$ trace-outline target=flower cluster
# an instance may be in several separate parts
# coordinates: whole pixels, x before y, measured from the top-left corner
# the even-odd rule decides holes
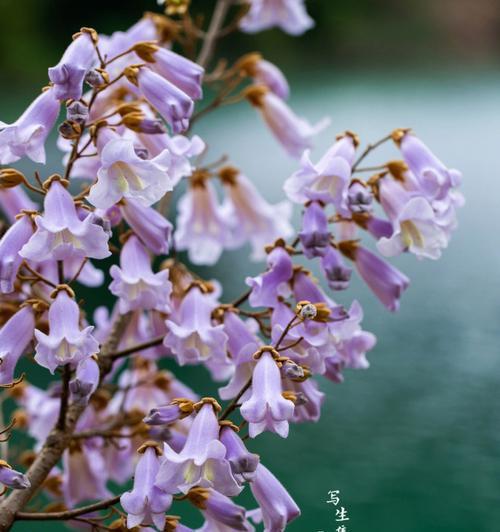
[[[284,73],[257,53],[246,54],[231,65],[224,60],[211,70],[214,42],[228,31],[220,26],[230,14],[235,17],[228,27],[252,33],[276,26],[296,36],[314,25],[301,0],[253,0],[242,9],[222,0],[206,32],[189,16],[189,1],[166,1],[166,15],[148,13],[129,30],[106,36],[84,27],[74,37],[58,64],[48,69],[49,84],[15,123],[0,125],[0,205],[8,227],[0,238],[0,287],[2,307],[0,335],[0,382],[5,398],[17,405],[15,421],[0,431],[5,442],[14,429],[24,429],[34,442],[33,451],[19,452],[11,446],[11,459],[30,468],[25,476],[0,459],[0,483],[7,488],[0,497],[0,529],[8,530],[16,519],[58,519],[95,529],[193,531],[175,516],[175,505],[190,504],[200,510],[204,523],[199,532],[250,531],[261,522],[266,532],[280,532],[301,513],[291,495],[251,449],[252,439],[267,431],[286,439],[296,423],[319,420],[327,386],[320,390],[319,375],[339,384],[348,369],[368,368],[367,356],[377,338],[362,328],[363,309],[356,300],[347,308],[335,301],[332,292],[348,289],[353,267],[387,310],[396,311],[410,280],[385,259],[408,251],[420,258],[438,259],[456,225],[456,210],[462,203],[459,172],[448,168],[408,129],[398,129],[358,154],[359,136],[345,131],[316,163],[310,153],[313,137],[327,125],[327,119],[313,125],[296,115],[287,103],[290,90]],[[224,157],[207,164],[205,141],[190,132],[198,120],[216,108],[246,100],[255,106],[285,152],[299,159],[296,172],[284,182],[287,201],[269,204],[253,181]],[[225,302],[219,280],[200,278],[188,265],[214,265],[225,251],[250,245],[252,259],[267,261],[261,274],[241,281],[247,288],[237,300]],[[62,110],[66,113],[58,127],[58,146],[63,153],[63,172],[42,177],[43,166],[31,178],[8,165],[24,157],[44,165],[46,141]],[[171,367],[201,365],[218,384],[217,397],[200,397],[175,374],[164,369],[166,359]],[[33,365],[25,379],[20,369],[23,356],[32,354],[36,365],[60,377],[44,389],[32,384]],[[393,142],[401,158],[363,168],[365,158],[384,142]],[[78,293],[81,284],[97,291],[106,303],[91,315]],[[50,501],[44,511],[27,515],[24,507],[36,492]],[[256,508],[246,509],[233,499],[246,489],[253,494]],[[175,225],[167,217],[174,189],[180,194]],[[302,220],[298,231],[291,225],[292,203],[300,204]],[[195,111],[206,84],[215,92],[214,99]],[[186,56],[202,39],[197,62]],[[123,487],[116,497],[110,491],[110,483]],[[313,276],[312,269],[321,273],[322,283]]]

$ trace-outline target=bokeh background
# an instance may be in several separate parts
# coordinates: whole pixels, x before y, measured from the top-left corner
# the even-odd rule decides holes
[[[440,262],[418,262],[411,256],[395,261],[413,280],[397,315],[389,315],[358,280],[339,300],[361,299],[365,310],[364,327],[378,335],[378,344],[370,355],[371,369],[348,373],[345,384],[320,383],[327,396],[320,423],[294,426],[287,441],[267,435],[250,444],[291,491],[303,511],[303,517],[288,528],[293,532],[336,531],[335,510],[326,502],[328,490],[338,490],[349,515],[348,532],[496,532],[500,525],[500,420],[497,403],[500,384],[500,303],[498,225],[500,186],[497,157],[500,145],[500,2],[496,0],[356,0],[309,0],[307,9],[317,22],[316,28],[297,40],[275,30],[253,36],[237,35],[219,49],[230,57],[257,48],[284,69],[293,87],[292,105],[298,113],[314,120],[328,114],[333,125],[317,142],[316,156],[329,146],[335,134],[348,128],[358,132],[365,143],[381,138],[394,128],[411,126],[449,166],[462,169],[467,206],[460,212],[460,228]],[[157,10],[154,0],[89,0],[79,3],[62,0],[0,0],[0,119],[9,122],[21,112],[46,81],[46,67],[56,63],[71,34],[84,24],[105,33],[129,27],[145,10]],[[274,202],[282,198],[281,184],[296,166],[272,139],[253,109],[244,104],[213,115],[200,123],[197,130],[209,143],[214,159],[224,152],[264,189],[266,197]],[[241,252],[225,254],[219,266],[201,270],[202,275],[222,277],[227,301],[242,291],[243,276],[256,274],[261,266],[249,263]],[[182,372],[202,392],[214,391],[205,374],[197,367]],[[59,524],[17,524],[15,531],[64,530]],[[369,162],[381,162],[396,154],[389,145]],[[49,154],[49,173],[59,168],[60,156],[54,151]],[[214,2],[193,0],[194,10],[209,11]]]

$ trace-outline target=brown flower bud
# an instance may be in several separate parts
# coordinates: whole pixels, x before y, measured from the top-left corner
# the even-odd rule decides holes
[[[143,61],[153,63],[155,62],[154,54],[159,50],[159,46],[154,42],[146,41],[136,43],[133,47],[133,50]]]
[[[20,184],[26,181],[25,177],[22,173],[15,169],[11,168],[4,168],[0,170],[0,188],[11,188]]]

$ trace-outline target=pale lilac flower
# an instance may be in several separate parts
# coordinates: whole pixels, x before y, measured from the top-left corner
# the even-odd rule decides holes
[[[75,364],[99,351],[99,344],[92,334],[93,326],[88,326],[80,330],[80,311],[77,303],[68,294],[65,290],[60,290],[51,305],[48,312],[50,333],[48,335],[35,328],[35,336],[37,341],[35,359],[40,364],[53,373],[58,366],[69,364]]]
[[[191,401],[187,400],[179,399],[168,404],[151,409],[148,415],[143,419],[144,423],[154,426],[161,425],[167,425],[176,422],[192,412],[193,407]]]
[[[329,247],[321,259],[321,266],[327,280],[329,286],[333,291],[345,290],[348,288],[352,273],[352,269],[346,266],[339,252],[334,247]]]
[[[188,251],[189,260],[194,264],[212,265],[216,263],[224,248],[231,246],[232,238],[227,221],[222,215],[212,183],[205,181],[195,182],[178,202],[178,215],[175,236],[176,249]]]
[[[25,306],[17,312],[4,324],[0,330],[0,384],[8,384],[14,381],[14,373],[16,365],[19,359],[23,354],[32,340],[35,326],[34,316],[31,307]]]
[[[242,71],[252,78],[256,84],[263,85],[267,87],[282,100],[288,99],[290,92],[289,85],[286,78],[281,70],[274,64],[262,58],[260,54],[256,53],[250,53],[239,60],[238,64]]]
[[[201,87],[204,73],[204,69],[196,63],[166,48],[160,48],[151,54],[154,62],[147,64],[151,69],[158,74],[180,89],[191,98],[195,100],[201,99],[203,95]]]
[[[65,502],[70,509],[79,503],[90,499],[103,500],[109,497],[110,493],[106,487],[107,477],[107,471],[105,462],[100,449],[95,447],[90,443],[84,443],[66,450],[63,455],[63,462],[64,470],[62,480],[62,490]]]
[[[226,167],[221,169],[219,174],[222,180],[226,194],[225,202],[222,207],[225,217],[232,222],[232,246],[238,246],[249,240],[252,245],[252,258],[257,261],[263,258],[265,245],[273,242],[278,238],[288,238],[294,233],[290,221],[292,211],[291,204],[286,201],[273,205],[269,204],[260,194],[252,182],[244,175],[234,168]]]
[[[83,81],[87,72],[92,66],[97,58],[95,49],[91,36],[88,32],[84,31],[76,35],[74,39],[64,53],[60,61],[56,66],[49,68],[49,78],[54,85],[55,95],[59,100],[73,99],[76,100],[80,99],[82,95]]]
[[[307,422],[311,421],[316,422],[319,420],[321,412],[321,407],[325,398],[325,394],[319,391],[317,382],[314,379],[310,378],[302,382],[296,382],[287,379],[284,384],[288,391],[295,393],[297,399],[292,420],[294,422]]]
[[[253,495],[261,508],[265,532],[282,532],[290,522],[300,515],[300,510],[294,501],[284,487],[272,473],[263,465],[259,463],[254,480],[249,484]]]
[[[162,198],[166,192],[172,190],[173,186],[168,171],[170,160],[170,153],[165,150],[151,160],[143,159],[137,155],[132,141],[121,138],[111,138],[100,150],[101,166],[97,173],[98,181],[92,187],[88,196],[88,201],[95,206],[104,209],[108,209],[123,198],[131,198],[146,206],[151,205]]]
[[[88,402],[89,397],[94,393],[99,383],[100,373],[98,364],[94,357],[87,357],[79,362],[77,365],[74,379],[70,383],[70,390],[73,401],[84,404]]]
[[[251,527],[246,519],[246,512],[244,507],[237,505],[228,497],[212,489],[208,489],[208,499],[203,501],[202,513],[206,519],[205,525],[198,531],[209,532],[228,532],[236,530],[245,531],[252,531],[254,527]]]
[[[14,223],[18,214],[23,210],[32,211],[36,211],[38,207],[36,203],[31,200],[21,185],[12,188],[0,189],[0,207],[10,222]]]
[[[164,340],[164,345],[171,350],[180,365],[201,363],[211,358],[223,361],[227,359],[226,349],[228,338],[224,331],[224,325],[213,325],[211,315],[217,304],[213,296],[202,292],[199,287],[194,286],[185,295],[179,307],[166,322],[169,331]]]
[[[179,491],[187,493],[192,486],[199,486],[214,489],[228,496],[235,496],[242,490],[232,474],[229,462],[225,459],[226,449],[219,439],[219,425],[212,404],[207,403],[202,406],[191,425],[185,445],[180,453],[174,452],[168,444],[164,444],[165,458],[160,467],[156,482],[157,486],[169,493],[175,493]]]
[[[250,398],[243,402],[240,411],[243,418],[249,422],[249,436],[254,438],[266,429],[278,434],[282,437],[288,437],[288,420],[293,416],[294,406],[293,402],[283,397],[280,371],[270,352],[264,352],[260,357],[253,371],[251,394]]]
[[[5,232],[0,241],[0,292],[5,294],[13,292],[14,288],[14,284],[22,258],[18,253],[27,242],[34,232],[33,225],[30,216],[23,215]]]
[[[186,130],[189,125],[189,121],[194,109],[194,103],[190,96],[189,96],[174,84],[148,68],[139,68],[137,75],[137,82],[139,89],[151,105],[161,114],[171,127],[174,133],[180,133]]]
[[[221,429],[220,436],[220,440],[226,448],[226,459],[229,461],[233,475],[240,484],[253,479],[257,467],[259,463],[259,455],[250,452],[246,449],[245,445],[233,428],[226,426]]]
[[[165,523],[165,513],[172,504],[172,495],[166,493],[160,489],[155,485],[155,480],[160,467],[160,460],[158,454],[158,450],[152,445],[146,444],[138,451],[142,453],[136,466],[134,477],[134,485],[132,490],[127,492],[122,495],[120,501],[127,515],[127,527],[130,529],[142,524],[146,525],[153,524],[159,529],[163,530]]]
[[[62,260],[75,257],[103,259],[111,254],[108,248],[108,237],[102,227],[93,223],[93,217],[90,213],[82,221],[78,216],[72,196],[59,181],[53,181],[44,201],[44,214],[35,218],[37,228],[34,234],[21,250],[20,255],[25,258],[37,262],[51,259]]]
[[[269,29],[275,26],[292,35],[300,35],[309,29],[314,26],[314,22],[310,17],[305,9],[304,0],[250,0],[250,10],[241,20],[239,25],[241,30],[248,33],[254,33]]]
[[[20,472],[13,469],[8,463],[0,459],[0,484],[4,484],[3,485],[13,489],[25,489],[30,488],[31,484],[27,476]]]
[[[122,201],[120,208],[124,218],[134,232],[151,251],[158,255],[167,254],[169,250],[169,245],[172,234],[172,224],[154,208],[145,206],[135,200],[130,199]]]
[[[324,255],[329,245],[331,236],[328,227],[328,218],[322,205],[318,202],[311,202],[305,209],[302,220],[302,228],[299,234],[301,244],[305,255],[310,259]]]
[[[293,272],[293,265],[289,254],[283,246],[276,246],[269,254],[267,258],[268,271],[265,273],[253,278],[248,277],[245,283],[253,289],[248,300],[253,307],[272,307],[276,305],[278,296],[286,294],[288,288],[287,283],[291,279]]]
[[[423,193],[430,199],[435,199],[439,200],[445,198],[450,190],[460,184],[461,180],[461,173],[456,170],[447,168],[429,149],[423,142],[410,132],[406,132],[398,142],[404,159],[410,170],[416,178],[420,186]]]
[[[119,298],[119,309],[122,314],[139,309],[147,310],[154,309],[167,313],[170,309],[170,297],[172,290],[172,284],[168,279],[170,273],[166,269],[153,274],[149,255],[137,237],[132,235],[122,247],[120,258],[120,267],[112,265],[110,269],[110,274],[113,279],[109,287],[110,291]]]
[[[284,189],[289,198],[293,201],[301,204],[311,200],[317,200],[327,203],[333,203],[338,210],[342,211],[346,207],[348,187],[351,176],[351,166],[354,159],[355,147],[355,139],[350,135],[346,134],[339,139],[323,156],[315,165],[311,160],[309,150],[305,151],[301,159],[301,168],[297,171],[285,182]]]
[[[246,95],[250,102],[260,111],[263,118],[273,134],[282,145],[291,157],[299,158],[306,149],[311,147],[313,137],[328,126],[330,120],[324,119],[314,125],[297,116],[285,102],[264,86],[255,86],[247,89]]]
[[[17,161],[25,156],[38,163],[45,164],[46,159],[44,144],[58,116],[60,105],[55,96],[53,88],[49,88],[36,98],[18,119],[10,125],[0,121],[0,164],[8,164]]]
[[[371,212],[373,208],[373,195],[369,188],[362,182],[355,180],[349,186],[347,194],[347,201],[350,212],[359,213]]]
[[[357,246],[354,252],[354,258],[356,267],[360,275],[369,287],[377,297],[389,310],[394,311],[398,310],[401,296],[409,285],[409,279],[401,272],[393,266],[362,246]]]

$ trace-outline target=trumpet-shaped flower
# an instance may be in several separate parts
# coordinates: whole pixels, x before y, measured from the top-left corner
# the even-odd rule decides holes
[[[31,484],[27,476],[20,472],[13,469],[8,463],[3,460],[0,460],[0,484],[4,484],[3,485],[13,489],[25,489],[30,488]]]
[[[94,223],[92,214],[88,214],[82,221],[79,217],[72,196],[58,181],[53,181],[44,201],[44,214],[35,218],[37,228],[34,234],[22,248],[19,254],[24,258],[38,262],[51,259],[62,260],[77,257],[103,259],[111,254],[108,248],[108,236],[104,231],[102,227]]]
[[[151,268],[150,257],[136,236],[131,236],[123,246],[120,257],[120,267],[112,265],[110,269],[110,274],[113,279],[109,287],[111,292],[119,298],[119,310],[123,314],[136,309],[148,310],[153,309],[168,312],[170,308],[170,296],[172,289],[172,285],[168,279],[169,275],[168,270],[163,270],[155,274]]]
[[[88,326],[83,329],[79,327],[80,313],[78,305],[68,294],[65,290],[60,290],[57,294],[49,309],[49,328],[50,332],[48,335],[35,328],[35,336],[37,341],[35,359],[39,364],[47,368],[53,373],[58,366],[69,364],[75,364],[97,353],[100,345],[92,335],[93,326]]]
[[[250,0],[250,9],[246,15],[240,20],[240,27],[244,32],[251,33],[259,32],[274,27],[278,27],[288,34],[295,35],[300,35],[309,29],[314,26],[314,22],[308,14],[305,8],[304,0]]]
[[[58,116],[60,105],[55,96],[54,89],[50,88],[37,97],[17,120],[10,125],[0,121],[0,164],[8,164],[17,161],[25,156],[38,163],[45,164],[45,142]]]

